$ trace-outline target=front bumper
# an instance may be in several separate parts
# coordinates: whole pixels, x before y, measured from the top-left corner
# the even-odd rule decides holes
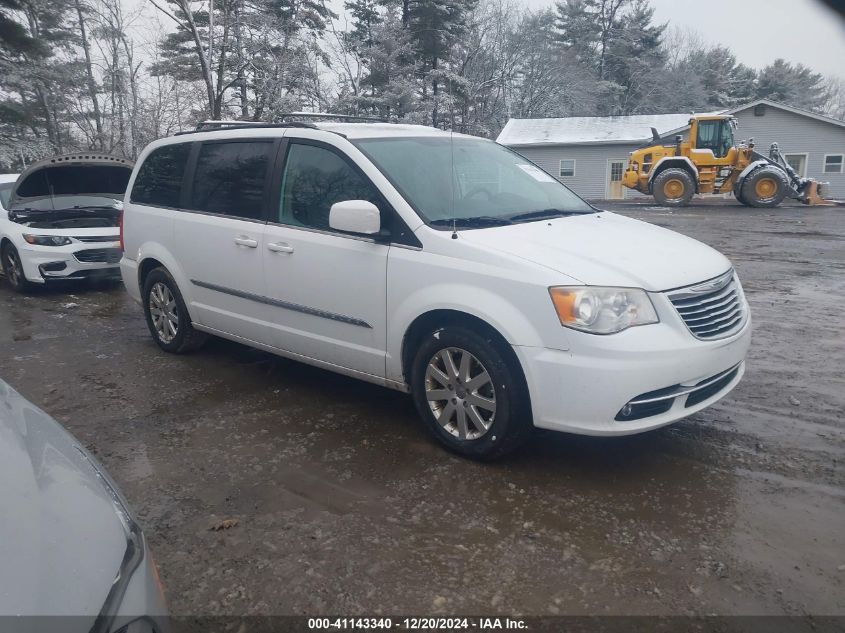
[[[115,257],[115,246],[110,243],[74,243],[58,247],[30,246],[17,247],[25,276],[28,281],[41,284],[51,281],[67,281],[97,278],[107,278],[116,279],[120,278],[119,259]]]
[[[750,344],[752,322],[749,317],[742,329],[729,337],[713,341],[696,340],[678,319],[630,329],[618,334],[604,337],[585,334],[572,335],[573,344],[569,350],[514,346],[515,351],[522,365],[529,388],[535,427],[598,436],[629,435],[665,426],[710,406],[729,393],[740,382],[745,370],[744,360]],[[649,410],[634,409],[627,419],[619,414],[627,404],[660,399],[660,404]]]

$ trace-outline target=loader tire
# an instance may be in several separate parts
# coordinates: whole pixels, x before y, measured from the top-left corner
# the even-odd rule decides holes
[[[753,207],[767,208],[776,207],[781,203],[788,193],[789,185],[786,174],[783,170],[770,166],[762,166],[755,170],[745,178],[741,188],[741,202]]]
[[[659,204],[670,207],[680,207],[688,205],[695,192],[695,182],[687,170],[679,168],[667,168],[655,177],[652,186],[653,195]]]

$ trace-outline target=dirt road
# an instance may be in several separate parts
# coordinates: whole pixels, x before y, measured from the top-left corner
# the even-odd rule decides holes
[[[751,210],[736,206],[698,206],[673,212],[643,204],[618,207],[626,214],[689,234],[725,252],[737,266],[753,311],[754,337],[744,382],[721,403],[665,430],[629,438],[596,440],[543,432],[513,458],[484,466],[446,454],[427,437],[406,396],[217,340],[191,356],[165,356],[152,343],[139,310],[120,287],[104,290],[81,287],[17,297],[0,279],[0,376],[63,423],[101,459],[133,504],[154,550],[174,614],[640,614],[845,614],[845,209]],[[226,518],[238,518],[237,526],[217,532],[208,528]]]

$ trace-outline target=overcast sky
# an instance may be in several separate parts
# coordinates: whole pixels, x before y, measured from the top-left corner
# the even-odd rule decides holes
[[[667,22],[677,27],[695,29],[708,42],[724,44],[733,50],[740,62],[755,68],[760,68],[781,57],[793,63],[800,62],[825,75],[845,76],[845,21],[817,0],[650,0],[656,11],[655,17],[658,22]],[[145,7],[147,16],[155,11],[148,0],[122,0],[127,8]],[[514,0],[535,8],[554,6],[554,0]],[[343,0],[328,0],[337,12],[343,5]]]

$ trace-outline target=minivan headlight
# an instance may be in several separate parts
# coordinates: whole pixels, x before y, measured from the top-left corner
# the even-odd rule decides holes
[[[43,235],[24,234],[23,237],[26,242],[33,245],[46,246],[63,246],[72,243],[71,239],[63,236]]]
[[[586,332],[597,334],[610,334],[620,332],[630,327],[655,323],[659,322],[654,306],[644,290],[632,288],[574,286],[572,287],[551,287],[549,291],[560,321],[563,326]]]

